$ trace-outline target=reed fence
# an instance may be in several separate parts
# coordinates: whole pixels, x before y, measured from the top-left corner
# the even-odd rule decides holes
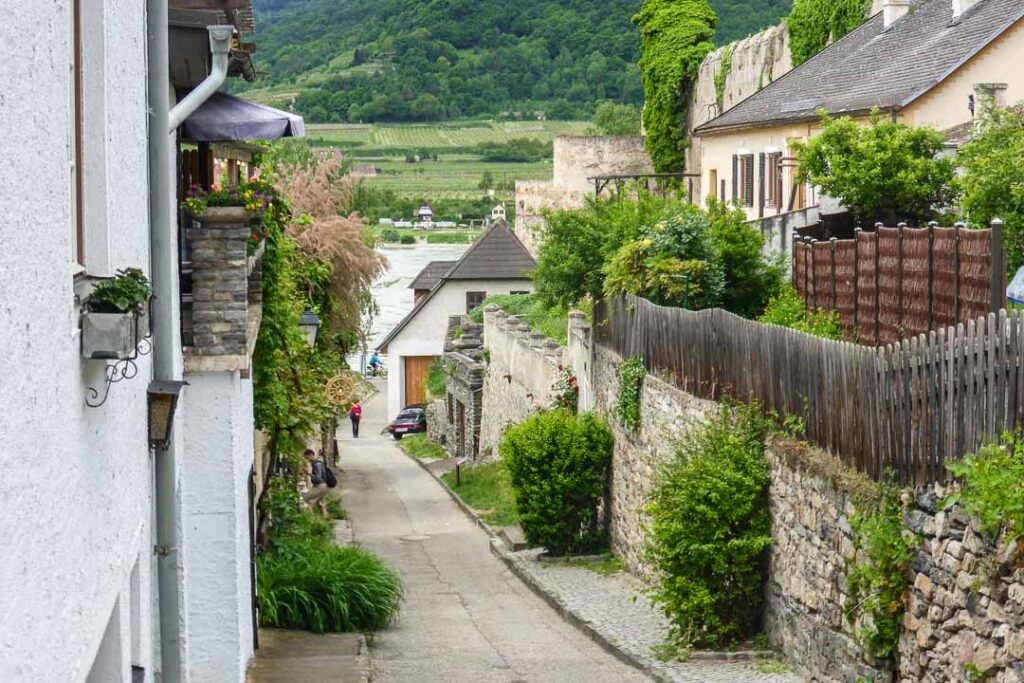
[[[878,481],[892,471],[903,483],[925,483],[947,479],[944,463],[970,453],[1005,430],[1024,426],[1024,318],[1021,311],[1001,312],[876,348],[824,339],[783,327],[753,322],[719,309],[695,311],[659,306],[635,297],[621,297],[594,307],[596,342],[626,358],[640,356],[647,367],[685,391],[716,401],[725,394],[741,400],[754,400],[782,416],[794,415],[803,418],[807,438]]]
[[[1005,306],[1005,264],[1002,240],[1002,222],[996,220],[988,230],[969,230],[964,227],[942,228],[933,225],[918,229],[901,226],[896,228],[877,227],[875,232],[857,231],[854,239],[821,241],[807,239],[793,242],[792,282],[809,308],[822,308],[838,312],[843,330],[862,343],[885,344],[971,320]]]

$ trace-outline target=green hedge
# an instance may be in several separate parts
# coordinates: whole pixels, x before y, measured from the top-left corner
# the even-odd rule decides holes
[[[604,497],[613,446],[613,437],[607,425],[592,414],[575,415],[562,408],[533,414],[525,422],[507,429],[500,447],[500,452],[511,478],[521,525],[528,540],[533,544],[543,546],[554,556],[589,553],[602,549],[606,544],[606,530],[597,508]]]

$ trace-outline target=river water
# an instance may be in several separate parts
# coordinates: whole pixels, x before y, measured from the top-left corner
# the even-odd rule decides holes
[[[467,251],[470,245],[437,244],[418,244],[407,246],[382,247],[377,250],[389,259],[390,267],[372,288],[372,294],[380,309],[380,313],[373,322],[369,345],[371,352],[390,330],[406,316],[414,305],[414,293],[408,286],[424,267],[432,261],[457,260]],[[350,367],[359,368],[359,356],[350,358]]]

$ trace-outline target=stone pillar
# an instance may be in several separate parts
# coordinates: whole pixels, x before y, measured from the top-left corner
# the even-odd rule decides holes
[[[248,275],[247,242],[251,234],[250,223],[256,214],[241,207],[210,207],[197,218],[202,227],[189,229],[186,234],[192,248],[193,278],[193,317],[194,354],[206,356],[244,356],[247,352],[246,328],[249,284]]]

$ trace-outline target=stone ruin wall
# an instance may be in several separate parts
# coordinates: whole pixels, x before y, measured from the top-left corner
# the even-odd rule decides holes
[[[480,458],[485,459],[496,457],[503,432],[508,425],[519,423],[541,408],[549,405],[553,397],[552,389],[560,374],[559,366],[563,364],[566,350],[554,340],[532,331],[526,323],[492,306],[488,306],[484,314],[484,345],[487,350],[487,367],[483,383],[482,414],[480,436]]]

